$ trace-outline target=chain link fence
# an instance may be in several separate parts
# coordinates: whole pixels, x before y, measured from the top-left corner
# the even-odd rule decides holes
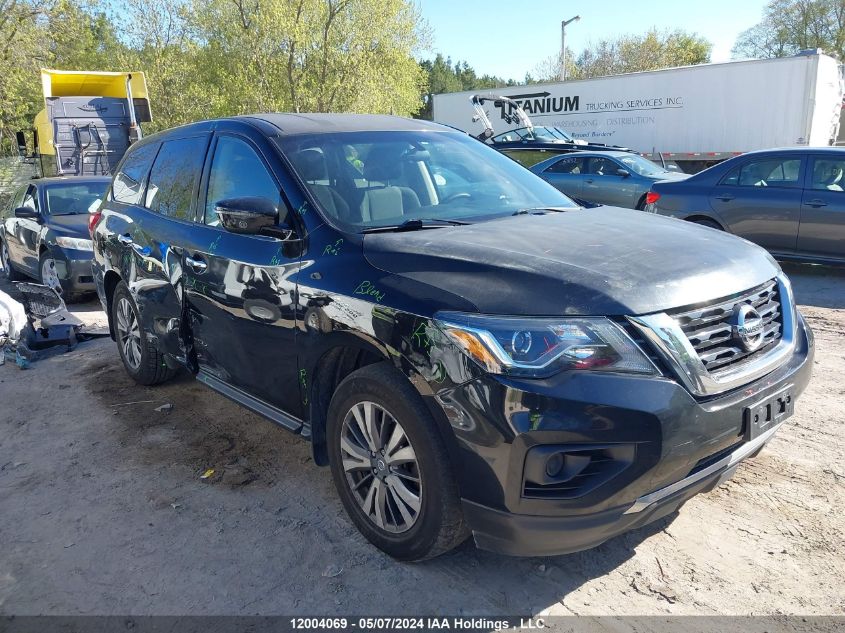
[[[22,184],[34,176],[34,166],[23,162],[17,157],[0,157],[0,215],[6,209],[15,190]]]

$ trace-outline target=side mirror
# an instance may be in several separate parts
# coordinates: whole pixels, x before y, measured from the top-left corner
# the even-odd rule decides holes
[[[266,198],[260,197],[243,197],[222,200],[217,202],[215,210],[223,227],[230,232],[241,234],[258,234],[265,230],[276,226],[278,222],[278,209],[276,204]]]
[[[40,221],[41,217],[39,213],[35,210],[31,208],[27,207],[19,207],[14,210],[14,217],[22,219],[34,219]]]
[[[630,172],[628,170],[620,168],[621,169],[618,169],[616,173],[623,178],[626,178],[630,176]]]

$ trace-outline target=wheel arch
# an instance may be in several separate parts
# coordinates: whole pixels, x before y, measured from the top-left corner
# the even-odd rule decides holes
[[[686,221],[695,223],[704,220],[717,224],[722,231],[727,231],[725,225],[717,218],[712,215],[703,213],[694,213],[682,218]]]
[[[328,456],[326,442],[326,424],[329,405],[338,385],[351,373],[370,364],[383,363],[392,367],[394,371],[410,384],[430,413],[451,455],[456,455],[457,447],[454,435],[444,413],[439,408],[432,397],[424,397],[432,394],[427,381],[406,358],[388,350],[383,344],[349,332],[335,332],[329,335],[323,335],[325,342],[317,349],[312,350],[304,360],[300,358],[300,372],[305,371],[305,394],[307,398],[306,410],[310,427],[313,456],[316,465],[328,466]]]

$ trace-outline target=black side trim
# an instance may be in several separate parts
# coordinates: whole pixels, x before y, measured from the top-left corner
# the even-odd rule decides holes
[[[295,433],[302,431],[304,425],[302,421],[284,412],[279,409],[260,400],[206,372],[200,370],[196,377],[200,381],[222,395],[234,401],[248,409]]]

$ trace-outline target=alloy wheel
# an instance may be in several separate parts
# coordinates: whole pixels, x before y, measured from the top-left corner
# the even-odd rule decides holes
[[[141,341],[138,321],[133,308],[129,300],[125,297],[121,297],[119,300],[116,313],[117,319],[116,328],[117,326],[118,340],[121,347],[125,361],[130,366],[133,371],[137,371],[140,367],[141,363]]]
[[[381,529],[391,533],[400,533],[411,529],[420,514],[422,497],[422,483],[416,454],[403,427],[388,411],[376,403],[365,401],[353,405],[344,418],[341,431],[340,445],[343,467],[348,485],[360,507],[371,522]]]
[[[62,293],[61,283],[56,272],[55,263],[56,262],[50,257],[43,259],[41,266],[41,279],[42,283],[60,294]]]

